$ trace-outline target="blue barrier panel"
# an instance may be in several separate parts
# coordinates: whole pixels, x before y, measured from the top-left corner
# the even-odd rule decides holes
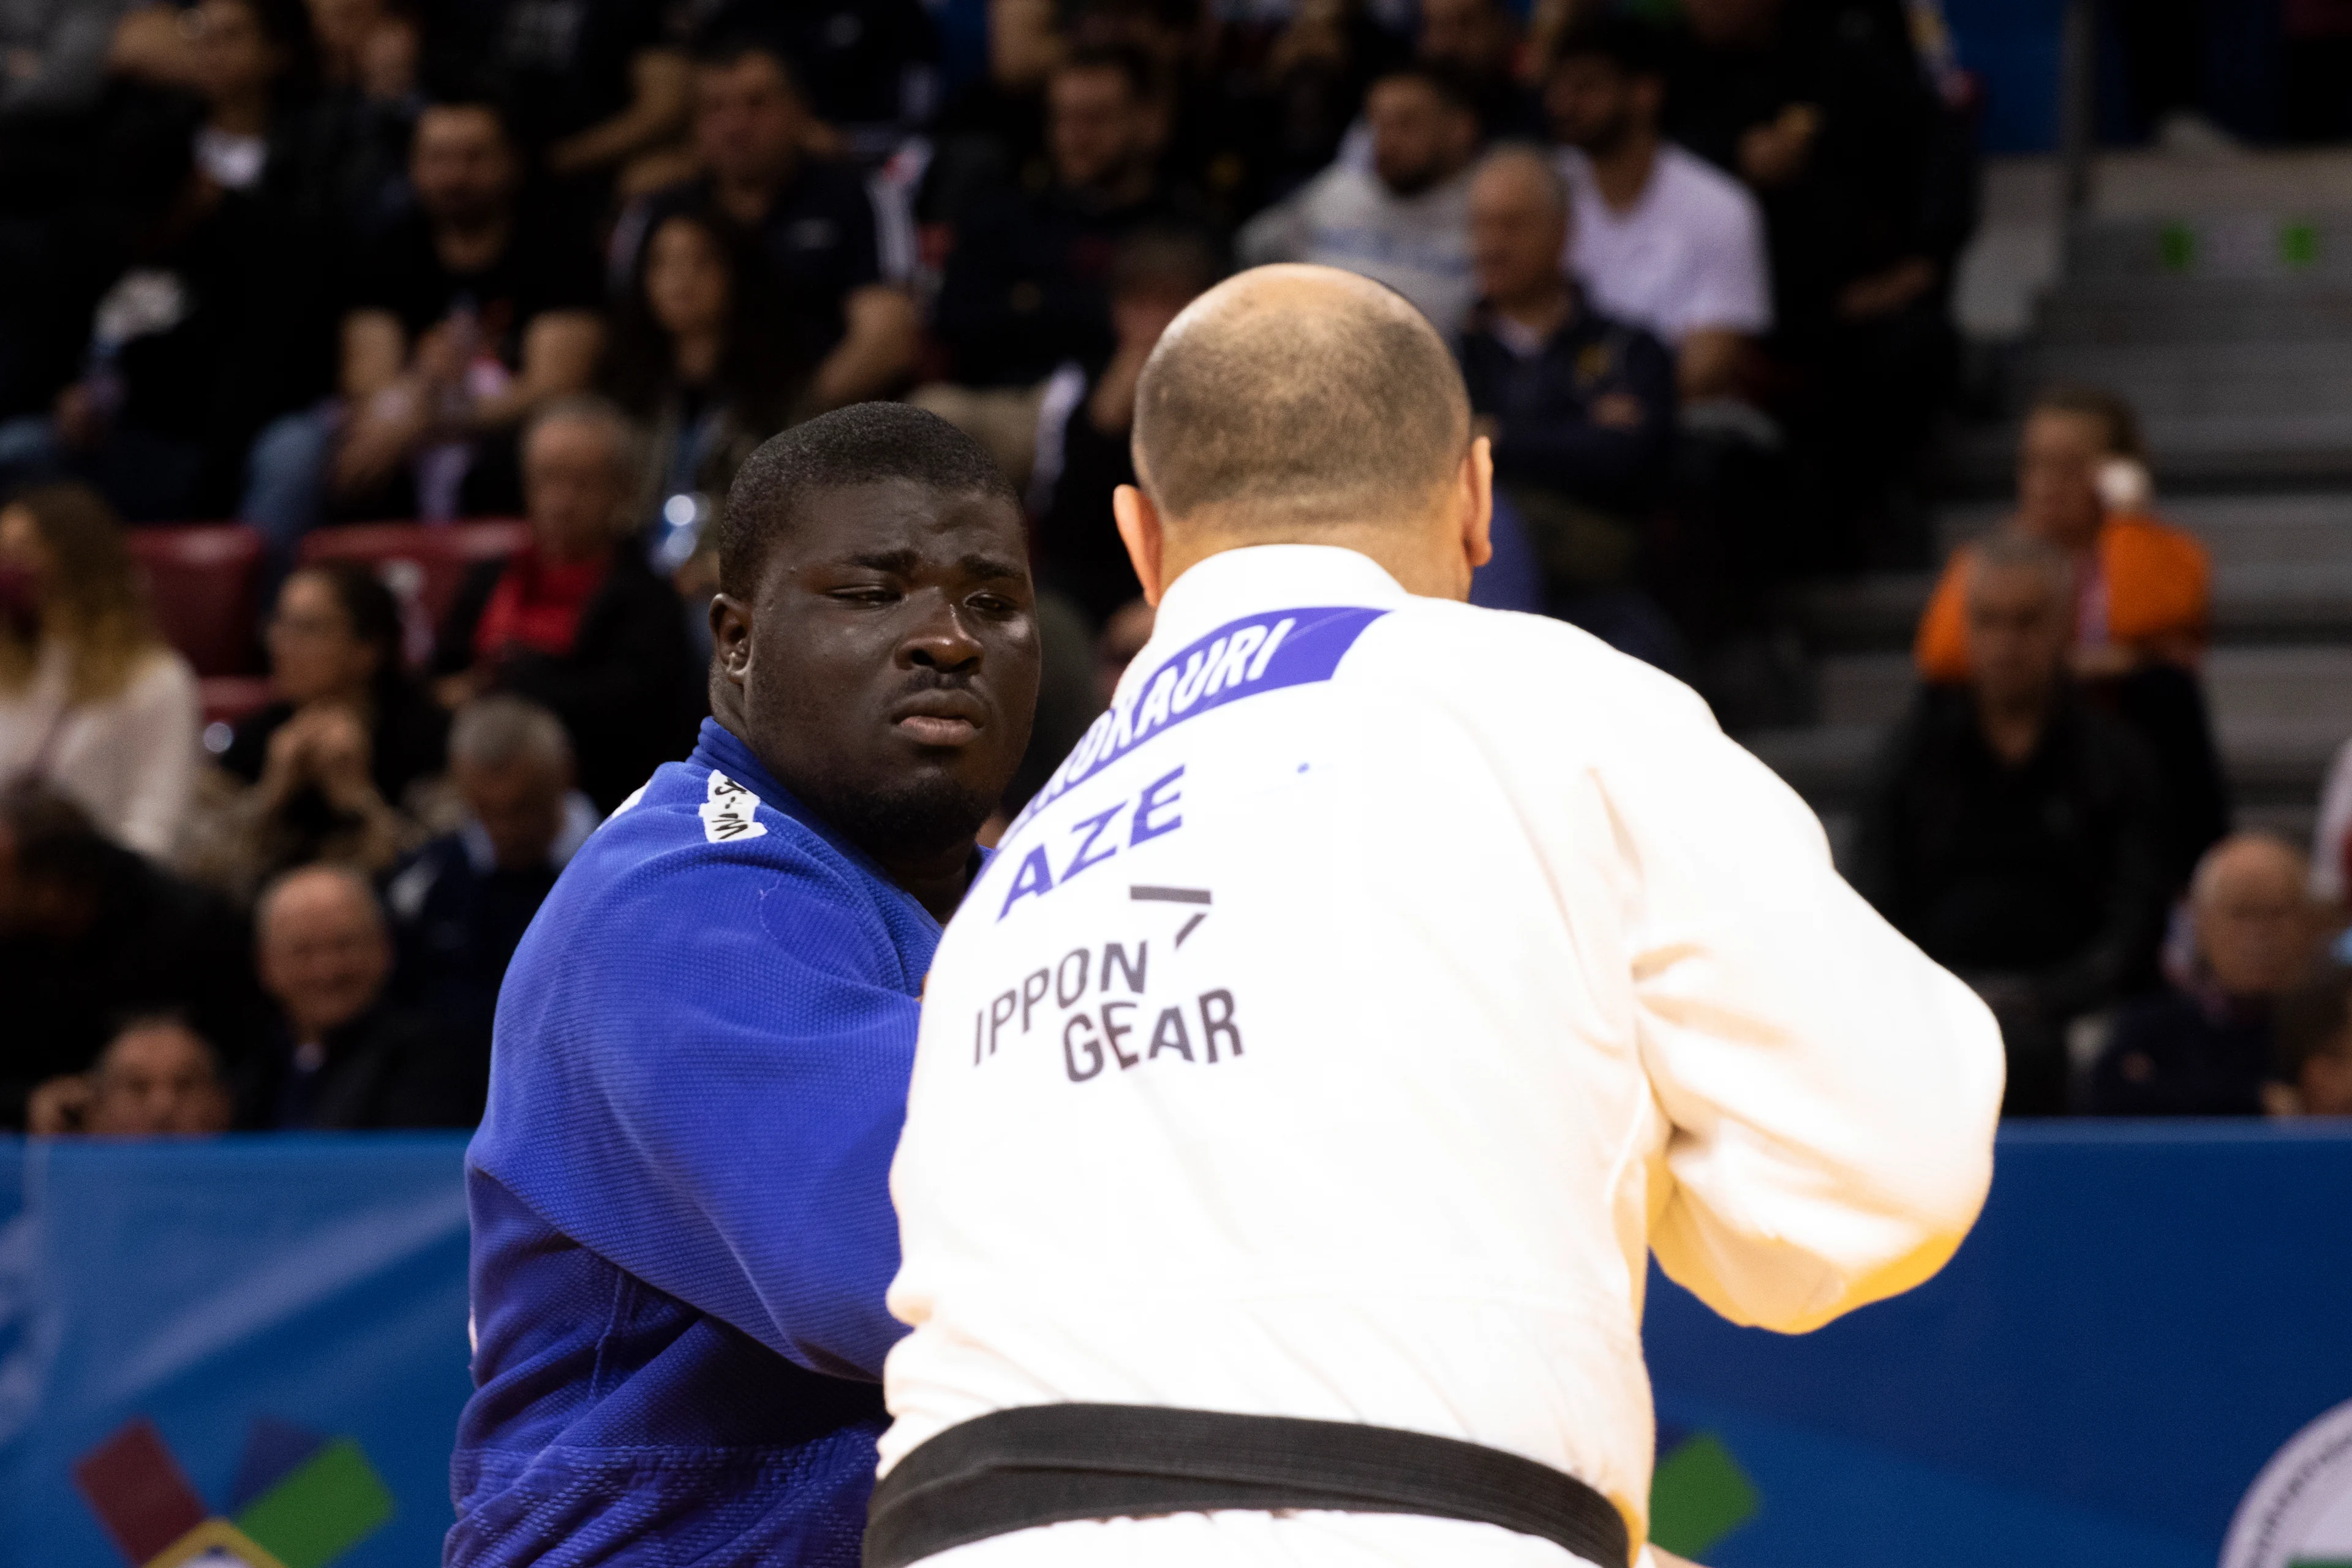
[[[436,1563],[450,1515],[446,1468],[457,1416],[467,1394],[467,1221],[461,1175],[464,1137],[441,1134],[231,1138],[210,1142],[0,1142],[0,1563],[14,1568],[126,1568],[125,1536],[142,1553],[177,1535],[191,1511],[236,1526],[289,1568],[413,1568]]]
[[[1921,1290],[1797,1340],[1730,1328],[1657,1279],[1646,1328],[1662,1425],[1660,1534],[1721,1568],[1926,1568],[2032,1561],[2090,1568],[2210,1568],[2240,1499],[2290,1436],[2352,1394],[2352,1130],[2231,1124],[2114,1124],[2007,1132],[1984,1222],[1947,1272]],[[462,1138],[382,1136],[168,1143],[0,1143],[0,1566],[120,1568],[210,1530],[264,1545],[285,1568],[412,1568],[435,1562],[446,1520],[446,1455],[467,1388]],[[2232,1559],[2232,1568],[2352,1562],[2352,1539],[2312,1525],[2313,1509],[2332,1507],[2352,1531],[2352,1417],[2283,1484],[2281,1551]]]
[[[1669,1464],[1678,1445],[1712,1436],[1746,1478],[1749,1506],[1736,1529],[1696,1531],[1717,1568],[1978,1568],[1993,1563],[2064,1563],[2072,1568],[2212,1568],[2238,1505],[2265,1464],[2305,1426],[2352,1395],[2352,1130],[2323,1124],[2116,1123],[2019,1128],[2003,1133],[1992,1197],[1980,1226],[1944,1273],[1919,1290],[1795,1340],[1729,1327],[1655,1274],[1645,1334]],[[2352,1463],[2314,1479],[2352,1516]],[[2278,1564],[2352,1560],[2287,1542]]]

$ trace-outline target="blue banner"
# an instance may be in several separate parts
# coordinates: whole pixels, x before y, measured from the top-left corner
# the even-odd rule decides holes
[[[202,1561],[310,1568],[417,1568],[436,1563],[450,1517],[446,1468],[457,1416],[468,1392],[462,1134],[238,1137],[211,1142],[0,1141],[0,1563],[9,1568],[132,1568],[195,1546],[223,1554]]]
[[[2052,1123],[2004,1131],[1989,1209],[1952,1265],[1923,1289],[1798,1339],[1732,1328],[1654,1274],[1644,1332],[1662,1424],[1658,1535],[1722,1568],[1978,1568],[1992,1563],[2052,1563],[2076,1568],[2215,1568],[2232,1520],[2265,1467],[2304,1428],[2352,1397],[2352,1129],[2210,1123]],[[2352,1562],[2316,1535],[2317,1519],[2300,1537],[2231,1563],[2258,1568]],[[2352,1517],[2352,1462],[2307,1477],[2300,1497]]]
[[[1939,1568],[2044,1561],[2081,1568],[2271,1568],[2352,1563],[2352,1129],[2312,1125],[2073,1123],[2005,1132],[1987,1215],[1950,1268],[1923,1289],[1798,1340],[1731,1328],[1654,1278],[1646,1335],[1661,1414],[1658,1536],[1717,1568]],[[446,1460],[467,1385],[462,1137],[367,1135],[163,1142],[0,1143],[0,1567],[417,1568],[435,1563],[448,1519]]]

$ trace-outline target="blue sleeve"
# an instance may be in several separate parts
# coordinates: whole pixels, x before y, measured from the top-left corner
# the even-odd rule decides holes
[[[630,869],[604,894],[532,928],[500,1000],[491,1103],[471,1159],[558,1229],[636,1278],[749,1334],[803,1367],[834,1375],[877,1379],[886,1352],[903,1331],[882,1304],[898,1257],[887,1176],[903,1119],[919,1009],[880,921],[837,876],[815,862],[796,863],[770,842],[671,854]]]

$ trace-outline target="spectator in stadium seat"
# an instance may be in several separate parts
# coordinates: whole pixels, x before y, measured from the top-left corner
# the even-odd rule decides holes
[[[206,878],[246,897],[281,870],[323,859],[378,873],[389,868],[413,831],[399,812],[411,786],[442,766],[446,721],[409,674],[403,656],[404,629],[398,602],[369,566],[356,562],[327,562],[302,568],[286,581],[267,629],[274,701],[236,725],[220,764],[243,788],[190,847],[185,863]]]
[[[1137,50],[1075,50],[1055,68],[1048,84],[1047,146],[1053,182],[1034,195],[1008,187],[977,198],[959,222],[936,310],[933,330],[948,352],[950,380],[963,387],[1030,389],[1070,359],[1092,368],[1106,363],[1114,349],[1107,290],[1111,262],[1121,239],[1140,228],[1182,221],[1188,214],[1164,184],[1155,163],[1163,125],[1150,62]]]
[[[1531,146],[1512,144],[1489,154],[1477,168],[1470,190],[1468,222],[1480,299],[1459,348],[1474,415],[1492,436],[1496,480],[1525,521],[1555,598],[1627,591],[1639,551],[1642,526],[1657,499],[1672,439],[1675,396],[1672,360],[1654,336],[1593,310],[1561,268],[1570,222],[1568,189],[1548,158]]]
[[[535,407],[588,386],[603,342],[594,255],[564,223],[521,202],[522,163],[497,104],[453,97],[426,106],[418,118],[409,167],[416,208],[362,257],[341,331],[341,403],[274,421],[256,442],[242,513],[286,558],[329,507],[343,516],[445,519],[464,515],[511,515],[520,506],[513,434]]]
[[[2222,840],[2205,854],[2190,887],[2189,905],[2197,965],[2186,984],[2127,1002],[2116,1012],[2109,1037],[2090,1078],[2088,1110],[2108,1115],[2252,1115],[2263,1110],[2263,1084],[2273,1077],[2273,1011],[2277,998],[2305,973],[2318,935],[2307,891],[2307,868],[2301,854],[2269,834],[2245,833]]]
[[[917,310],[908,289],[884,277],[875,207],[856,168],[818,155],[811,149],[819,131],[791,68],[772,47],[740,39],[712,47],[694,67],[693,146],[703,174],[632,202],[615,227],[607,259],[618,294],[643,273],[649,241],[668,217],[682,211],[716,213],[746,233],[764,264],[767,287],[786,331],[814,367],[806,396],[819,409],[888,394],[908,374],[919,332]]]
[[[27,1130],[35,1135],[182,1136],[217,1134],[230,1129],[233,1109],[216,1051],[175,1011],[135,1015],[122,1021],[89,1072],[62,1076],[42,1085],[30,1096]]]
[[[2273,1080],[2264,1089],[2264,1107],[2273,1114],[2352,1117],[2352,964],[2332,958],[2280,998],[2276,1014],[2276,1051]]]
[[[1422,0],[1415,58],[1423,64],[1448,73],[1462,84],[1479,119],[1482,132],[1487,139],[1523,136],[1534,131],[1532,107],[1515,70],[1520,47],[1520,26],[1511,11],[1496,0]]]
[[[751,37],[772,44],[807,86],[812,109],[828,126],[839,129],[858,158],[879,160],[907,134],[920,131],[937,108],[939,40],[931,15],[939,8],[919,0],[805,0],[782,6],[769,0],[721,0],[700,28],[705,37]]]
[[[1036,459],[1030,491],[1036,572],[1040,588],[1069,596],[1097,626],[1141,592],[1112,516],[1110,497],[1118,485],[1137,483],[1130,447],[1137,380],[1146,359],[1177,313],[1223,275],[1223,258],[1194,229],[1139,230],[1123,241],[1111,267],[1110,293],[1115,349],[1108,363],[1097,374],[1073,362],[1058,371],[1041,405]]]
[[[383,913],[369,879],[348,868],[317,866],[289,871],[266,888],[256,909],[257,950],[261,984],[278,1006],[279,1023],[243,1086],[241,1121],[248,1126],[282,1130],[336,1131],[470,1126],[479,1119],[487,1089],[488,1054],[466,1050],[435,1020],[391,1008],[384,996],[394,955]]]
[[[1244,265],[1287,261],[1310,262],[1352,270],[1393,288],[1417,306],[1449,338],[1459,332],[1475,297],[1467,233],[1468,167],[1478,143],[1478,120],[1466,93],[1445,72],[1419,67],[1391,72],[1372,83],[1364,110],[1373,145],[1370,170],[1338,161],[1290,198],[1254,218],[1243,230],[1237,247]]]
[[[681,207],[661,219],[650,235],[628,294],[614,314],[613,350],[604,379],[613,397],[651,437],[633,516],[656,532],[656,564],[675,573],[692,557],[737,468],[761,441],[786,425],[807,384],[810,358],[778,317],[776,292],[766,286],[757,256],[740,229],[708,208]],[[666,503],[681,495],[689,500],[686,522],[666,521]]]
[[[1854,886],[1923,950],[1974,984],[2000,1019],[2010,1056],[2009,1113],[2055,1114],[2065,1109],[2067,1026],[2149,980],[2165,908],[2163,799],[2146,750],[2127,727],[2081,696],[2067,669],[2074,589],[2066,556],[2028,535],[2000,534],[1972,554],[1968,588],[1970,684],[1925,687],[1881,754],[1863,802],[1851,879]]]
[[[1774,292],[1773,356],[1785,373],[1780,410],[1814,479],[1812,552],[1825,562],[1905,561],[1932,549],[1916,523],[1916,458],[1957,374],[1958,339],[1948,307],[1954,263],[1976,220],[1974,137],[1969,126],[1931,89],[1915,52],[1904,7],[1891,0],[1689,0],[1670,62],[1664,129],[1674,140],[1745,182],[1758,195],[1765,216]]]
[[[525,156],[559,178],[587,181],[595,189],[631,156],[668,144],[684,126],[688,110],[688,63],[666,25],[664,8],[651,0],[571,0],[552,6],[542,0],[429,0],[423,9],[428,74],[447,79],[476,72],[497,79],[511,109],[513,132]]]
[[[457,712],[449,733],[450,773],[467,816],[461,828],[430,841],[407,858],[386,882],[396,957],[391,994],[399,1005],[437,1019],[457,1038],[487,1053],[500,982],[515,948],[561,870],[598,823],[588,798],[572,789],[572,750],[560,721],[547,710],[517,697],[496,695],[478,699]]]
[[[651,569],[635,540],[631,510],[640,487],[635,436],[621,411],[604,400],[583,397],[551,405],[534,419],[524,443],[525,482],[533,542],[510,560],[486,563],[467,576],[444,625],[433,665],[442,702],[454,709],[488,691],[509,692],[541,703],[562,718],[577,755],[580,786],[602,811],[611,811],[658,765],[689,750],[701,710],[700,683],[677,592]]]
[[[1675,351],[1680,395],[1691,401],[1738,395],[1759,342],[1772,325],[1770,281],[1762,216],[1755,198],[1737,180],[1661,136],[1659,126],[1664,91],[1664,43],[1654,27],[1631,16],[1606,16],[1567,34],[1547,81],[1544,104],[1562,150],[1559,164],[1574,197],[1570,268],[1598,309],[1648,331]]]
[[[197,1031],[233,1054],[256,1038],[260,1018],[245,920],[223,896],[188,882],[102,837],[76,805],[52,791],[21,789],[0,795],[0,987],[7,1049],[0,1054],[0,1126],[22,1127],[28,1091],[56,1076],[86,1070],[97,1058],[124,1009],[181,1008]]]
[[[173,848],[190,800],[197,762],[201,710],[194,672],[157,634],[120,528],[100,498],[79,485],[57,485],[27,490],[0,509],[0,788],[43,784],[74,799],[117,843],[158,857]]]
[[[2177,883],[2228,826],[2230,805],[2197,671],[2210,620],[2210,560],[2193,536],[2160,522],[2149,510],[2145,450],[2130,405],[2096,388],[2058,386],[2041,393],[2029,411],[2020,441],[2017,510],[2002,526],[2009,532],[2040,540],[2063,552],[2075,565],[2074,637],[2069,658],[2076,676],[2139,732],[2165,782],[2171,824],[2167,870]],[[1947,567],[1919,626],[1914,654],[1923,679],[1941,683],[1965,680],[1970,666],[1964,610],[1970,550],[1963,547]]]
[[[316,254],[327,242],[314,208],[322,177],[315,100],[318,54],[301,0],[207,0],[184,11],[202,112],[192,132],[175,120],[134,142],[125,164],[143,166],[134,183],[153,183],[161,198],[152,212],[106,220],[121,226],[127,244],[108,251],[78,369],[43,412],[0,425],[0,487],[73,477],[95,486],[133,521],[182,521],[227,510],[247,447],[268,417],[315,394],[323,363],[311,348],[329,321]]]

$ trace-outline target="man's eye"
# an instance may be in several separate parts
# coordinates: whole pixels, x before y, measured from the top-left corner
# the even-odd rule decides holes
[[[1017,603],[1003,595],[992,594],[982,594],[973,596],[969,602],[973,608],[991,615],[1005,615],[1017,613],[1019,609]]]
[[[893,590],[880,585],[862,585],[835,590],[831,596],[845,602],[863,604],[878,604],[889,602],[897,596]]]

